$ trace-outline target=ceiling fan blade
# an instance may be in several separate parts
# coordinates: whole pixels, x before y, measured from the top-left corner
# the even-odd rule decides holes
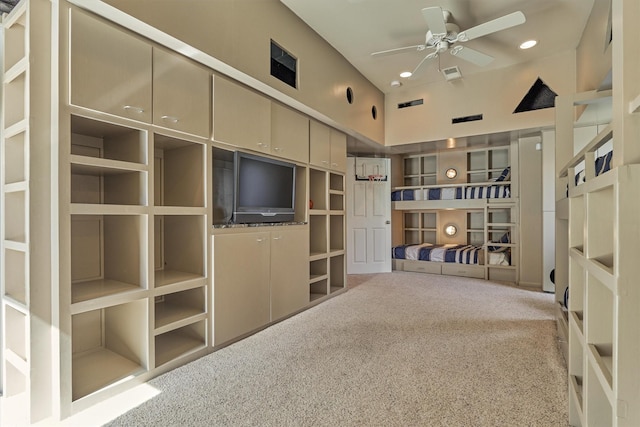
[[[458,57],[475,64],[481,66],[485,66],[492,62],[494,58],[493,57],[473,49],[469,48],[465,46],[458,45],[450,50],[451,55]]]
[[[487,22],[471,28],[458,34],[458,41],[466,41],[471,40],[496,32],[500,31],[525,23],[526,19],[524,15],[521,11],[517,11],[499,18]]]
[[[415,68],[412,72],[410,79],[412,79],[420,75],[422,70],[423,70],[423,65],[429,60],[438,57],[438,53],[436,52],[432,52],[425,56]]]
[[[402,53],[414,51],[421,51],[425,49],[427,45],[422,44],[418,45],[409,46],[382,51],[374,52],[369,55],[373,56],[384,56]]]
[[[442,9],[439,7],[430,7],[422,9],[422,13],[425,20],[429,29],[433,35],[446,35],[447,31],[443,13]]]

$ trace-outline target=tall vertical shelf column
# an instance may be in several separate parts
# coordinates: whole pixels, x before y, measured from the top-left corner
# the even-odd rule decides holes
[[[309,196],[310,200],[309,219],[310,241],[309,275],[310,301],[321,298],[346,287],[345,238],[344,174],[312,168],[309,168]]]
[[[51,342],[47,324],[51,317],[51,291],[48,286],[52,274],[48,267],[51,253],[50,226],[51,210],[50,189],[42,185],[34,186],[35,182],[49,183],[49,163],[50,147],[46,144],[34,144],[34,141],[46,140],[50,131],[49,112],[50,101],[49,54],[50,45],[49,32],[51,16],[49,1],[21,2],[3,21],[2,119],[0,123],[2,139],[0,190],[2,199],[1,228],[0,284],[2,301],[2,324],[4,340],[2,344],[3,394],[13,402],[4,406],[13,412],[7,421],[19,423],[35,422],[46,416],[51,402],[51,361],[42,359],[39,354],[49,354]],[[33,61],[37,58],[43,62],[44,67],[33,67]],[[44,117],[37,122],[31,122],[30,116]]]

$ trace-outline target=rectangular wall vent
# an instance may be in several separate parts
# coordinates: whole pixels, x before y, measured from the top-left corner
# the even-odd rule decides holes
[[[398,104],[398,109],[400,109],[415,106],[424,104],[423,103],[423,99],[416,99],[418,100],[414,100],[401,103]]]
[[[478,115],[473,115],[461,117],[453,118],[452,120],[452,124],[462,123],[467,122],[482,120],[483,118],[483,114],[476,114]]]

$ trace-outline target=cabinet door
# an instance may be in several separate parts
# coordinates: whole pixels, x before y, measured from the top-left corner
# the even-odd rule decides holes
[[[329,127],[321,123],[315,121],[311,121],[310,124],[309,159],[309,163],[313,165],[329,169],[331,161],[331,142],[330,135],[331,131]]]
[[[77,9],[73,9],[71,16],[71,50],[70,73],[71,103],[96,110],[149,123],[151,122],[152,92],[152,47],[147,43],[131,35],[116,27]]]
[[[331,148],[331,169],[342,172],[346,172],[346,161],[347,155],[346,151],[347,147],[347,141],[346,134],[333,129],[331,129],[330,137],[331,143],[330,150]]]
[[[309,291],[308,287],[309,265],[308,253],[309,249],[309,231],[305,228],[295,230],[288,230],[272,231],[271,236],[271,305],[272,321],[288,315],[306,306],[309,301]]]
[[[210,75],[207,70],[174,53],[170,53],[160,49],[153,49],[153,122],[157,125],[205,137],[209,137],[210,125]]]
[[[271,120],[271,101],[264,97],[250,90],[219,76],[214,76],[213,101],[214,108],[213,117],[213,132],[215,140],[257,151],[270,152]]]
[[[214,278],[214,345],[219,345],[265,325],[270,321],[269,259],[269,233],[249,233],[245,234],[223,235],[213,236]]]
[[[291,160],[307,163],[309,156],[309,119],[303,115],[295,111],[278,104],[272,103],[271,110],[272,119],[271,128],[271,153],[278,156]]]

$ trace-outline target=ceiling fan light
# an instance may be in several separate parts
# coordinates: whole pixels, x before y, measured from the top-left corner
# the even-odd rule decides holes
[[[412,76],[412,72],[406,71],[400,73],[400,77],[404,78],[408,78]]]
[[[537,46],[537,40],[528,40],[520,44],[519,48],[524,50],[527,49],[534,47],[536,44]]]

